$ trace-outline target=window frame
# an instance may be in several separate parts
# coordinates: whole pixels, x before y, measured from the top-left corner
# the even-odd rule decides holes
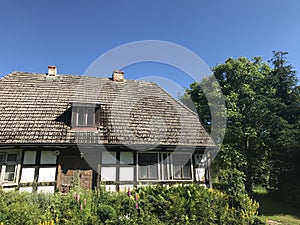
[[[175,165],[174,158],[174,153],[172,156],[172,165],[173,169],[172,174],[173,180],[189,180],[192,176],[192,165],[191,167],[192,162],[192,158],[191,157],[185,165],[179,164],[181,165]],[[185,171],[184,171],[186,166],[187,166],[188,163],[189,165],[189,169],[190,177],[185,177]],[[175,166],[178,167],[180,167],[179,172],[180,172],[180,176],[178,177],[174,175],[178,173],[176,172],[175,174],[174,168]],[[175,154],[177,157],[178,155],[179,154]]]
[[[71,124],[70,122],[71,129],[86,130],[95,130],[97,127],[98,121],[99,123],[101,105],[97,103],[98,104],[92,103],[86,103],[70,102],[71,108]]]
[[[137,179],[140,180],[159,180],[160,176],[159,159],[159,153],[155,153],[153,152],[151,153],[138,153],[137,158],[137,166],[138,170],[137,171]],[[151,169],[153,169],[152,166],[156,164],[153,164],[155,160],[153,161],[149,161],[145,163],[143,162],[144,165],[140,165],[139,158],[140,160],[139,156],[145,154],[149,154],[156,155],[157,159],[156,166],[157,173],[156,171],[156,176],[151,176]],[[140,167],[142,167],[142,166],[146,168],[146,178],[140,178]]]
[[[21,151],[11,150],[0,150],[0,155],[2,155],[4,156],[2,161],[0,163],[0,185],[3,186],[17,185],[18,183],[19,178],[20,174],[20,169]],[[14,161],[9,161],[8,159],[9,155],[14,155],[12,154],[16,154],[16,160]],[[7,172],[6,170],[8,166],[15,166],[14,171],[12,172]],[[13,173],[13,180],[6,179],[7,173]]]
[[[194,154],[182,152],[178,153],[160,152],[138,152],[137,155],[137,164],[136,162],[137,168],[137,172],[136,170],[137,176],[137,181],[145,181],[143,182],[150,181],[156,182],[159,181],[168,182],[189,181],[193,181],[194,179],[193,166],[192,155]],[[157,154],[158,156],[158,161],[157,166],[158,174],[157,179],[154,179],[150,177],[144,178],[141,179],[140,174],[139,175],[140,171],[139,155],[141,154]],[[190,177],[186,177],[182,176],[180,178],[176,178],[174,175],[174,170],[173,155],[181,155],[179,154],[183,154],[189,157],[189,167]],[[182,169],[187,165],[182,165],[180,170],[184,170]],[[165,170],[167,170],[166,176],[168,177],[165,177]],[[164,159],[165,156],[166,161],[162,159]]]
[[[102,151],[101,155],[100,172],[100,176],[102,181],[107,182],[113,182],[130,183],[134,182],[136,174],[135,173],[135,152],[133,151],[124,151],[115,149],[115,150]],[[107,170],[105,171],[111,170],[111,174],[115,174],[114,176],[114,180],[108,180],[104,178],[103,179],[103,174],[102,170]],[[123,172],[123,168],[124,169],[132,170],[132,174],[130,174],[131,178],[129,179],[123,177],[125,176],[121,176]],[[127,154],[131,154],[129,155],[131,159],[128,161],[121,161],[122,155],[123,153]]]
[[[90,128],[95,127],[95,113],[96,109],[91,107],[76,107],[75,114],[75,119],[74,123],[75,127],[86,127]],[[83,115],[82,120],[84,121],[79,121],[79,119],[81,115],[80,111],[84,111],[82,113]],[[92,124],[89,124],[89,121],[92,121]],[[89,111],[92,111],[92,113],[91,115]],[[90,118],[91,117],[93,118]],[[80,123],[81,122],[83,123]]]

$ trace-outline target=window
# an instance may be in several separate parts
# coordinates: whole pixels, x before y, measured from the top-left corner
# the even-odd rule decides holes
[[[138,153],[138,180],[165,180],[163,181],[171,180],[192,180],[192,175],[191,154],[185,154],[155,153]]]
[[[158,153],[140,153],[142,154],[138,154],[138,175],[139,179],[146,179],[153,180],[158,179]]]
[[[94,109],[92,108],[78,108],[77,115],[77,121],[76,125],[78,126],[89,127],[93,127],[94,125]]]
[[[171,165],[171,161],[170,154],[164,153],[162,154],[160,154],[161,160],[160,158],[161,166],[161,178],[164,180],[170,180],[172,179],[171,170],[172,166]]]
[[[16,182],[16,178],[17,172],[18,162],[19,154],[17,153],[0,152],[0,182],[3,183],[11,183]]]
[[[72,115],[71,116],[71,124],[72,129],[83,130],[96,130],[97,124],[100,123],[101,106],[99,103],[95,103],[75,102],[70,102],[71,106]]]
[[[132,164],[133,166],[134,162],[134,159],[133,152],[120,152],[120,163],[123,164]]]
[[[102,153],[102,157],[101,174],[101,180],[104,181],[116,181],[117,177],[117,170],[116,166],[117,162],[117,156],[116,152],[110,151],[111,152],[105,151],[103,151]]]
[[[72,127],[95,127],[95,109],[94,107],[76,106],[72,109]]]
[[[173,159],[173,175],[174,179],[191,179],[191,161],[188,157],[187,159],[187,155],[179,154],[173,154],[172,161]]]

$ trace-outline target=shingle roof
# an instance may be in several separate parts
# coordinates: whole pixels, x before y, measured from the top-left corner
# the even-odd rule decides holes
[[[14,72],[0,79],[0,144],[17,143],[93,143],[120,144],[148,144],[171,145],[210,146],[214,144],[199,121],[198,116],[174,99],[156,84],[152,82],[127,80],[123,82],[115,82],[110,79],[69,75],[58,75],[54,78],[42,74],[22,72]],[[77,131],[70,128],[70,121],[71,102],[96,103],[101,105],[101,118],[98,122],[97,131]]]

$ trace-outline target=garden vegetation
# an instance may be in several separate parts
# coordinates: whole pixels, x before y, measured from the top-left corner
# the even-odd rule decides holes
[[[234,196],[229,195],[213,189],[207,189],[196,184],[189,185],[176,185],[168,187],[159,185],[155,186],[146,186],[124,192],[106,192],[104,185],[95,190],[83,190],[79,188],[73,188],[69,193],[65,194],[57,193],[53,194],[37,193],[13,192],[6,192],[0,189],[0,225],[74,225],[121,224],[119,225],[150,224],[215,224],[254,224],[256,219],[258,203],[251,199],[245,194]]]

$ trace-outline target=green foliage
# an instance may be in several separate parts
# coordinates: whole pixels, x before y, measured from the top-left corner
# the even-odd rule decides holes
[[[170,187],[158,186],[146,186],[135,189],[131,191],[128,197],[128,193],[122,192],[117,193],[105,192],[103,186],[94,191],[84,191],[77,188],[69,193],[62,195],[58,193],[54,194],[7,192],[0,191],[0,223],[9,224],[22,224],[35,225],[39,224],[64,225],[66,224],[71,225],[75,224],[90,225],[104,224],[135,225],[152,224],[157,225],[182,224],[254,224],[257,212],[258,204],[250,199],[247,195],[241,195],[235,199],[235,204],[233,204],[230,196],[219,191],[211,189],[207,189],[196,184],[189,185],[175,185]]]
[[[99,216],[102,223],[109,223],[107,222],[112,221],[116,220],[117,216],[116,210],[115,210],[113,206],[109,205],[101,204],[100,206],[99,204],[97,211]]]
[[[242,202],[236,207],[231,206],[229,199],[229,196],[219,191],[211,189],[206,189],[195,184],[191,185],[182,185],[167,187],[158,186],[154,187],[143,187],[136,190],[141,199],[140,206],[143,211],[149,212],[157,216],[158,219],[164,224],[243,224],[247,222],[251,223],[258,207],[257,203],[252,201],[247,195],[243,196],[245,198],[238,199]]]
[[[220,84],[225,100],[226,106],[227,126],[222,148],[213,165],[215,178],[219,186],[223,191],[227,190],[242,189],[241,185],[243,180],[245,188],[249,194],[252,194],[252,189],[256,184],[275,190],[283,187],[288,180],[292,180],[300,175],[299,153],[300,145],[300,88],[297,84],[296,74],[291,65],[287,65],[286,52],[274,52],[273,58],[268,62],[264,62],[261,57],[256,57],[251,60],[243,57],[236,59],[229,58],[224,63],[213,67],[214,76]],[[211,128],[213,108],[218,106],[218,102],[208,102],[204,88],[210,85],[212,78],[208,77],[199,83],[193,83],[182,98],[183,102],[190,96],[196,106],[199,116],[209,130]],[[212,87],[210,92],[215,92]]]
[[[37,200],[36,196],[31,196],[25,193],[5,192],[2,190],[0,190],[0,222],[2,222],[6,225],[25,225],[38,224],[39,220],[39,216],[44,212],[45,208],[40,208],[38,204],[36,204]]]

